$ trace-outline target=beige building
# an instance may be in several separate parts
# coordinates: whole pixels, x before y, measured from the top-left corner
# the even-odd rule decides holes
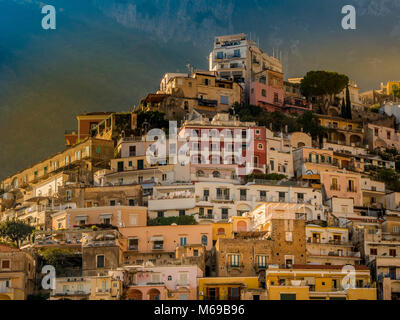
[[[26,300],[27,296],[33,293],[35,277],[35,270],[36,266],[34,258],[29,254],[18,249],[6,245],[0,244],[0,300]]]
[[[308,224],[306,227],[306,236],[307,260],[307,264],[332,265],[356,265],[360,263],[361,257],[360,252],[355,252],[353,245],[349,239],[348,228],[335,227],[331,226],[326,227],[322,227],[318,225]]]

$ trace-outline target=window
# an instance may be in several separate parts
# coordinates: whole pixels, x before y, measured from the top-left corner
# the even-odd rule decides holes
[[[105,259],[104,255],[99,255],[96,257],[97,263],[96,262],[97,268],[104,268],[105,264]]]
[[[274,161],[272,160],[270,160],[270,167],[271,171],[274,171]]]
[[[199,252],[196,248],[193,252],[193,256],[197,257],[198,255],[199,257]]]
[[[389,249],[389,256],[396,257],[396,249]]]
[[[129,146],[129,156],[131,157],[136,156],[136,146]]]
[[[296,294],[282,293],[280,295],[280,300],[296,300]]]
[[[247,190],[245,189],[240,189],[240,200],[245,201],[247,200]]]
[[[151,283],[161,283],[161,274],[159,273],[155,273],[151,274]]]
[[[179,210],[179,216],[185,216],[185,210]]]
[[[163,240],[156,240],[158,241],[154,241],[153,245],[153,249],[156,250],[162,250],[163,248]]]
[[[291,232],[286,232],[285,235],[285,240],[288,242],[292,242],[293,240],[293,233]]]
[[[157,213],[157,217],[160,218],[164,217],[164,211],[158,211]]]
[[[277,103],[279,102],[279,98],[278,93],[274,93],[274,102]]]
[[[188,101],[185,101],[184,104],[184,110],[187,111],[189,110],[189,105]]]
[[[77,151],[75,154],[75,156],[76,160],[80,160],[81,158],[81,151]]]
[[[228,300],[240,300],[240,288],[238,287],[229,287],[228,290]]]
[[[1,268],[4,269],[10,269],[10,260],[2,260],[1,263]]]
[[[377,249],[375,248],[370,248],[370,255],[377,255]]]
[[[162,174],[162,181],[166,181],[167,179],[167,174]]]
[[[230,104],[229,103],[229,98],[230,97],[226,96],[221,95],[220,98],[220,103],[226,105]]]
[[[116,205],[116,201],[114,200],[110,200],[109,204],[110,202],[110,206],[115,206]]]
[[[214,178],[219,178],[220,176],[220,172],[219,171],[215,171],[212,173]]]
[[[138,249],[138,243],[139,239],[135,238],[132,238],[128,240],[128,249],[131,250],[137,251]]]
[[[267,264],[267,257],[264,255],[259,255],[257,259],[257,263],[259,268],[265,268]]]
[[[185,235],[184,237],[180,237],[180,246],[185,246],[187,243],[187,238]]]
[[[187,272],[179,272],[178,277],[178,285],[188,285],[189,283],[189,273]]]
[[[96,153],[99,153],[97,154],[101,153],[101,147],[97,146],[99,147],[96,147]]]
[[[129,199],[129,206],[135,206],[135,200],[133,199]]]
[[[202,245],[207,246],[208,242],[208,237],[206,235],[202,235],[201,240]]]
[[[230,257],[230,266],[233,267],[239,267],[239,255],[235,254],[231,254]]]
[[[260,193],[260,201],[266,201],[267,195],[266,197],[267,193],[265,190],[261,190]]]
[[[240,57],[241,56],[240,53],[240,49],[235,49],[234,52],[233,57]]]
[[[133,214],[129,215],[129,223],[132,227],[132,225],[137,225],[137,216],[136,214]]]
[[[266,90],[264,89],[261,90],[261,95],[264,97],[266,97]]]
[[[221,219],[228,219],[228,208],[221,208]]]
[[[65,196],[66,201],[70,201],[72,197],[72,190],[67,190],[66,193],[66,198]]]
[[[279,202],[285,202],[286,194],[285,192],[279,192]]]
[[[217,52],[217,59],[223,59],[224,54],[223,54],[222,50],[221,52]]]

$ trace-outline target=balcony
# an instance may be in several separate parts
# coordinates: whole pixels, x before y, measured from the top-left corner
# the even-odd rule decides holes
[[[211,200],[215,201],[228,202],[232,202],[234,201],[234,197],[233,196],[225,195],[218,195]]]
[[[153,244],[152,250],[164,250],[164,248],[163,244]]]

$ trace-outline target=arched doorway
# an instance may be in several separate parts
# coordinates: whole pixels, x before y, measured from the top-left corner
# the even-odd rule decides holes
[[[160,298],[160,291],[157,289],[151,289],[151,291],[150,289],[148,293],[149,299],[150,300],[160,300],[161,296]]]
[[[127,299],[130,300],[143,300],[143,296],[141,291],[136,289],[129,289],[127,293]]]
[[[362,140],[360,136],[356,135],[351,135],[350,138],[350,143],[352,144],[355,143],[353,144],[357,146],[361,145]]]

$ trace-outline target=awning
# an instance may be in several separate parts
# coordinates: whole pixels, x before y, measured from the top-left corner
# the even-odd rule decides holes
[[[150,241],[163,241],[163,236],[154,236],[152,237],[151,237]]]
[[[75,220],[86,220],[88,217],[88,215],[78,215],[80,216],[77,216],[76,215]]]
[[[154,183],[151,183],[147,184],[142,184],[142,189],[152,189],[154,185]]]
[[[112,214],[102,214],[98,217],[101,219],[111,218],[112,216]]]

